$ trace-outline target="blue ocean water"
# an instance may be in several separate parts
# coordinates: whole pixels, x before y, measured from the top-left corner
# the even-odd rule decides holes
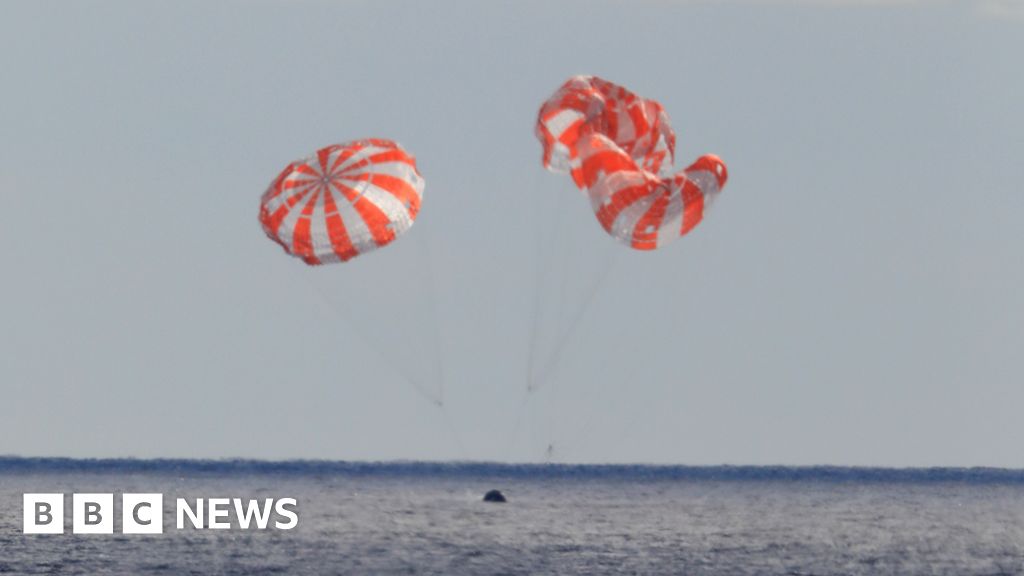
[[[697,575],[800,574],[1024,574],[1024,471],[995,469],[914,469],[524,465],[473,463],[396,463],[84,460],[0,458],[0,574],[692,574]],[[297,498],[300,524],[293,530],[176,530],[173,501],[179,497]],[[126,493],[164,493],[165,533],[161,535],[77,535],[69,533],[71,492]],[[22,493],[64,492],[69,526],[63,535],[22,534]],[[504,491],[508,504],[485,504],[480,497],[492,487]]]

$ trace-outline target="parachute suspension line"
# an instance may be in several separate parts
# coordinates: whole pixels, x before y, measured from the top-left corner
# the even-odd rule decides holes
[[[569,433],[564,436],[560,442],[560,446],[565,450],[566,448],[570,449],[578,445],[578,441],[582,438],[586,438],[595,419],[592,413],[584,422],[581,426],[575,427],[575,430],[568,430]],[[611,397],[608,393],[610,388],[609,382],[605,380],[600,387],[598,391],[590,396],[591,398],[602,397],[604,401],[600,403],[602,407],[608,407],[609,401]]]
[[[434,368],[439,394],[436,405],[440,410],[440,417],[457,448],[461,458],[468,458],[469,454],[457,427],[453,424],[451,416],[445,406],[445,370],[442,341],[443,333],[441,328],[437,302],[439,291],[435,283],[434,267],[428,234],[421,234],[422,238],[415,244],[422,257],[417,258],[422,273],[421,278],[426,287],[423,291],[428,295],[427,312],[433,333],[432,354],[435,359]]]
[[[594,276],[580,274],[586,283],[579,292],[569,293],[570,280],[581,267],[572,265],[579,247],[570,242],[565,230],[569,226],[561,221],[565,214],[576,213],[567,204],[574,199],[571,187],[557,191],[553,202],[538,203],[538,215],[534,221],[544,228],[534,237],[538,238],[535,285],[527,374],[527,391],[532,392],[541,387],[560,361],[563,350],[572,337],[607,277],[617,253],[613,246],[601,244],[592,245],[603,251]],[[542,218],[547,211],[548,220]]]
[[[407,368],[387,361],[387,355],[383,352],[389,348],[385,346],[374,336],[366,330],[362,330],[363,340],[369,343],[369,348],[377,354],[382,364],[390,367],[409,384],[426,401],[440,408],[444,407],[439,398],[432,394],[421,385],[418,379],[408,372]],[[309,281],[324,304],[341,314],[349,326],[358,329],[358,323],[353,320],[353,315],[344,303],[333,300],[318,283]]]
[[[563,219],[573,212],[568,205],[576,199],[573,188],[564,186],[549,191],[540,181],[547,174],[539,171],[535,175],[536,189],[556,196],[549,202],[538,202],[535,222],[541,229],[533,236],[537,239],[535,266],[533,309],[531,317],[527,367],[527,387],[518,409],[508,444],[513,445],[517,442],[524,420],[531,420],[529,446],[532,457],[549,463],[558,455],[552,438],[557,435],[550,417],[550,397],[546,397],[542,407],[535,404],[529,419],[524,417],[537,393],[560,363],[565,348],[572,339],[608,276],[617,253],[614,246],[598,244],[603,251],[596,271],[581,276],[586,283],[577,294],[571,281],[581,265],[574,265],[579,247],[569,240],[574,237],[566,232],[566,228],[571,228]],[[545,414],[535,414],[539,410]]]
[[[544,171],[536,171],[534,175],[533,190],[538,196],[535,202],[535,214],[532,220],[535,227],[534,237],[536,241],[534,263],[532,306],[527,353],[526,385],[516,411],[516,416],[506,444],[508,448],[514,447],[520,436],[525,421],[531,419],[527,417],[528,407],[540,383],[535,380],[537,364],[543,361],[541,346],[541,336],[550,312],[546,304],[550,298],[545,298],[548,282],[551,278],[549,261],[553,259],[553,251],[562,248],[564,243],[559,241],[564,227],[558,221],[564,209],[565,197],[572,195],[572,189],[552,190],[553,186],[545,186],[546,181],[554,182],[562,179],[558,178],[551,179]],[[528,445],[533,447],[535,439],[535,427],[533,422],[527,426],[529,431]],[[554,199],[549,198],[554,193]]]
[[[541,221],[548,234],[539,247],[536,286],[536,306],[534,312],[534,321],[537,328],[531,343],[532,352],[528,376],[528,392],[534,392],[544,384],[542,378],[548,375],[539,369],[549,364],[552,350],[564,323],[567,306],[567,286],[571,274],[569,268],[571,253],[565,233],[566,223],[561,221],[566,213],[567,196],[572,196],[571,189],[557,196],[554,205],[550,207],[550,221]]]
[[[419,242],[415,242],[416,249],[421,253],[421,257],[416,259],[421,269],[421,282],[426,285],[423,292],[427,294],[428,301],[426,305],[428,321],[431,325],[433,336],[431,344],[432,355],[435,360],[433,366],[438,392],[438,405],[443,406],[445,398],[445,375],[442,339],[443,335],[440,324],[437,301],[439,292],[435,284],[434,268],[429,243],[429,235],[420,234],[421,238]]]
[[[571,274],[569,267],[571,251],[563,226],[558,226],[558,234],[555,242],[559,248],[552,254],[557,258],[553,258],[548,262],[556,264],[554,269],[546,272],[557,282],[557,288],[552,286],[556,304],[553,309],[555,313],[554,318],[553,334],[557,343],[557,337],[566,321],[566,314],[570,314],[569,309],[568,287]]]
[[[369,347],[377,354],[383,364],[389,366],[416,391],[419,396],[438,409],[440,419],[462,457],[466,457],[468,452],[459,432],[453,424],[443,401],[443,387],[441,397],[434,394],[424,388],[419,379],[409,372],[407,368],[396,363],[387,361],[387,355],[382,351],[386,350],[374,336],[363,331],[365,341],[369,343]],[[326,305],[331,307],[345,318],[345,322],[350,326],[357,327],[357,323],[353,321],[352,316],[346,305],[332,300],[316,282],[311,282],[318,295]],[[433,299],[434,292],[430,292],[431,299]]]
[[[542,196],[550,191],[542,189],[542,181],[545,176],[543,172],[536,171],[534,175],[533,192],[538,196],[534,202],[535,212],[532,222],[539,228],[533,236],[536,240],[534,263],[532,304],[527,351],[526,385],[516,412],[516,416],[506,442],[506,453],[514,446],[519,437],[522,425],[535,383],[532,379],[538,351],[538,343],[541,326],[541,315],[543,284],[542,274],[543,270],[542,261],[545,254],[545,246],[551,246],[550,237],[553,233],[544,220],[545,213],[552,211],[544,209],[548,204]]]
[[[469,455],[468,451],[457,428],[453,423],[448,412],[443,405],[439,405],[441,418],[455,444],[462,459],[468,459]]]
[[[531,396],[528,392],[524,392],[520,402],[516,410],[516,416],[511,431],[507,437],[505,444],[505,451],[507,455],[514,445],[519,436],[525,413],[526,413],[526,408]]]
[[[527,391],[531,392],[537,388],[538,384],[535,380],[536,364],[538,360],[540,333],[543,327],[542,322],[546,315],[544,293],[549,275],[544,263],[550,259],[552,247],[560,247],[562,243],[555,240],[556,232],[560,232],[562,227],[554,221],[550,222],[545,217],[546,213],[556,215],[548,218],[554,220],[561,211],[562,194],[557,194],[554,200],[554,208],[541,197],[535,202],[536,215],[533,221],[542,229],[533,236],[537,239],[535,263],[533,305],[527,367]],[[537,172],[535,178],[535,190],[541,190],[542,172]],[[545,189],[542,193],[549,193]]]
[[[572,312],[566,327],[556,340],[546,363],[542,365],[540,375],[543,378],[558,366],[564,348],[571,340],[581,322],[607,277],[613,266],[616,252],[609,250],[602,260],[597,277],[587,285],[581,296],[582,304]]]
[[[580,295],[581,304],[570,311],[570,316],[564,330],[557,336],[547,362],[541,368],[538,380],[544,382],[555,372],[563,358],[563,353],[566,347],[572,340],[587,314],[613,268],[617,256],[619,252],[616,247],[606,242],[607,248],[602,255],[596,275],[583,289]],[[545,461],[550,463],[558,456],[565,456],[564,451],[560,450],[556,451],[556,446],[562,446],[560,440],[562,435],[558,429],[562,427],[571,420],[559,419],[549,425]]]
[[[595,424],[602,423],[607,424],[607,418],[600,415],[606,415],[610,412],[631,413],[631,417],[620,429],[619,441],[626,439],[626,433],[634,429],[637,423],[644,414],[642,406],[635,404],[631,406],[624,402],[622,397],[614,393],[618,388],[609,380],[604,380],[601,386],[591,397],[597,400],[590,416],[585,419],[582,425],[578,426],[558,444],[562,447],[572,449],[579,446],[580,442],[586,439]]]
[[[579,237],[573,234],[573,230],[568,221],[570,214],[575,214],[574,205],[579,203],[576,190],[567,187],[567,193],[561,194],[553,214],[551,226],[554,234],[551,250],[546,253],[549,257],[542,262],[545,266],[543,275],[548,280],[551,298],[546,302],[550,305],[545,311],[548,338],[544,346],[540,364],[534,366],[533,382],[545,388],[545,394],[538,399],[540,404],[535,415],[534,435],[533,444],[537,460],[549,464],[554,456],[552,440],[555,436],[558,423],[553,407],[557,399],[548,380],[553,375],[549,367],[560,352],[560,340],[580,304],[574,281],[583,275],[578,263]]]

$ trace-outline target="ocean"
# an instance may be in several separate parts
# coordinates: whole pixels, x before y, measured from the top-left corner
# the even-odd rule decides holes
[[[1024,471],[993,469],[909,469],[535,465],[468,463],[397,463],[83,460],[0,458],[0,574],[178,575],[343,574],[479,574],[896,575],[977,575],[1024,574]],[[88,535],[71,533],[71,493],[122,493],[163,493],[165,533],[158,535]],[[221,529],[175,528],[175,499],[213,498],[296,498],[299,522],[293,530]],[[66,533],[54,535],[22,533],[23,493],[65,493]],[[484,503],[481,496],[490,489],[500,489],[509,500],[506,504]]]

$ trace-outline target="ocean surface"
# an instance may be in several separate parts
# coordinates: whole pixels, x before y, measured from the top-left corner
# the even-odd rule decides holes
[[[368,464],[319,462],[185,461],[77,460],[0,458],[0,574],[222,574],[226,575],[293,574],[582,574],[799,575],[824,574],[975,575],[1024,574],[1024,471],[989,469],[920,469],[906,470],[839,468],[596,466],[401,463]],[[299,522],[294,530],[204,530],[175,527],[175,498],[297,498]],[[114,535],[71,534],[71,495],[75,492],[113,493],[118,507]],[[159,535],[121,535],[119,500],[124,493],[163,493],[165,533]],[[58,492],[65,494],[66,531],[61,535],[22,534],[23,493]],[[507,504],[483,503],[482,495],[493,487],[505,492]]]

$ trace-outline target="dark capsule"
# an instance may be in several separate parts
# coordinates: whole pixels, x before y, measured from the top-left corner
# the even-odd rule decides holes
[[[492,502],[503,503],[508,502],[503,494],[503,493],[498,490],[490,490],[483,496],[483,501],[488,502]]]

